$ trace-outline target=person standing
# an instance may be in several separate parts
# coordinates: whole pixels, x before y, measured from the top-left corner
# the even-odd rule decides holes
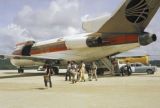
[[[91,66],[92,64],[91,63],[87,63],[85,67],[86,69],[87,74],[88,72],[88,80],[91,81],[92,79],[92,73]]]
[[[80,81],[80,65],[77,65],[77,81]]]
[[[71,69],[71,63],[72,62],[68,61],[67,71],[65,75],[65,81],[67,81],[68,80],[68,76],[69,77],[69,81],[71,81],[71,71],[70,73]]]
[[[77,82],[76,78],[77,80],[77,65],[73,60],[71,63],[71,70],[70,70],[72,78],[72,82],[73,84]]]
[[[129,76],[132,74],[132,70],[129,62],[127,62],[126,67],[128,77]]]
[[[124,65],[120,67],[120,72],[121,76],[124,76],[126,72],[126,65]]]
[[[52,87],[51,75],[53,72],[52,71],[54,70],[51,69],[51,65],[47,64],[46,65],[46,75],[44,75],[44,79],[45,87],[48,87],[48,82],[50,87],[51,89]]]
[[[83,80],[85,83],[85,75],[84,77],[85,71],[85,63],[82,61],[81,60],[80,71],[79,69],[80,73],[80,79],[81,83]]]
[[[93,79],[94,78],[97,82],[97,64],[96,66],[95,62],[92,62],[91,70],[92,72],[91,71],[92,75],[91,79]]]

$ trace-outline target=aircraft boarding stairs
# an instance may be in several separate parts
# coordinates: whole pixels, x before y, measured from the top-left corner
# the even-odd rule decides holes
[[[106,69],[108,70],[110,75],[115,75],[113,63],[112,65],[110,58],[105,57],[107,58],[103,58],[97,61],[97,64],[98,68],[102,69],[106,68],[104,69],[108,68]],[[100,71],[102,71],[101,69]]]

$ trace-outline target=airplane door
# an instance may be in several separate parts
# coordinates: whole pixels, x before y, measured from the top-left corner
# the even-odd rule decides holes
[[[33,45],[35,42],[34,41],[30,41],[25,45],[23,46],[22,51],[22,55],[25,56],[30,56],[31,55],[30,52],[31,54],[31,49]]]

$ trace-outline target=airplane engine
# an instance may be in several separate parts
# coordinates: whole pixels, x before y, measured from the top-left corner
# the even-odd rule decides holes
[[[93,47],[97,47],[102,45],[102,41],[101,37],[77,37],[75,38],[69,39],[65,41],[66,45],[68,49],[77,49],[82,48]]]
[[[139,41],[140,45],[144,46],[149,44],[157,40],[157,36],[155,34],[145,33],[139,36]]]
[[[73,38],[70,38],[65,40],[65,43],[68,49],[73,49],[86,48],[88,47],[86,43],[87,37],[77,37]]]
[[[35,41],[28,41],[24,42],[16,44],[16,48],[14,52],[13,51],[13,55],[19,55],[28,56],[32,55],[30,54],[32,46],[35,44]]]

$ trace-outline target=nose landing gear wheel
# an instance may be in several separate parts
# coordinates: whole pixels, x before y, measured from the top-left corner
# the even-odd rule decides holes
[[[24,69],[20,68],[18,69],[18,73],[24,73]]]

